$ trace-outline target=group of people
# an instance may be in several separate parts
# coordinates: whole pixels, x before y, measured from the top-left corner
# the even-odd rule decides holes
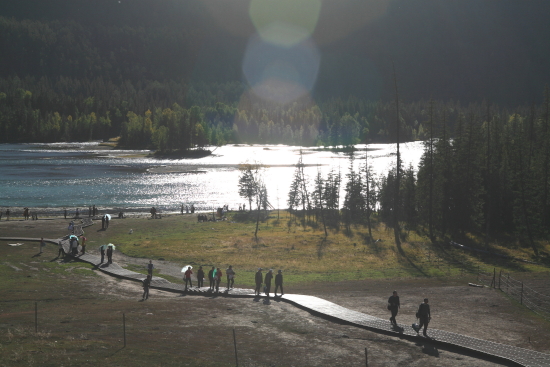
[[[423,335],[428,338],[427,331],[428,325],[431,319],[430,307],[428,303],[428,298],[424,298],[424,302],[420,304],[416,313],[416,317],[420,322],[413,324],[413,328],[418,334],[423,327]],[[400,301],[398,296],[397,291],[393,291],[392,297],[391,295],[388,300],[388,304],[387,308],[391,313],[390,321],[393,325],[397,327],[396,317],[400,306]]]
[[[23,214],[24,220],[28,220],[30,219],[34,220],[38,220],[38,214],[35,212],[30,212],[30,209],[27,207],[25,207],[23,211]]]
[[[99,248],[101,256],[101,260],[100,263],[103,263],[105,259],[105,255],[107,255],[107,264],[112,264],[112,259],[114,248],[115,247],[111,244],[107,244],[109,245],[103,245]]]
[[[193,204],[191,206],[185,205],[184,207],[183,203],[180,208],[180,214],[184,215],[184,209],[186,214],[187,214],[191,213],[192,215],[195,211],[195,208]]]
[[[223,276],[223,272],[220,268],[212,267],[209,271],[207,275],[209,280],[209,291],[214,291],[219,292],[219,287]],[[226,269],[227,283],[227,290],[233,288],[235,273],[231,265]],[[193,272],[190,266],[184,273],[185,291],[187,291],[188,287],[192,287],[192,277]],[[197,272],[197,287],[201,289],[204,285],[205,274],[201,265]]]
[[[260,296],[262,284],[265,284],[263,290],[266,295],[268,300],[270,297],[270,293],[273,276],[273,269],[269,269],[264,278],[262,271],[262,268],[258,268],[258,269],[255,275],[255,280],[256,286],[255,291],[255,295]],[[284,295],[283,286],[283,279],[282,270],[278,270],[278,272],[275,276],[275,287],[274,296],[277,297],[277,292],[280,286],[281,296]]]
[[[262,273],[262,269],[260,267],[255,275],[256,287],[256,295],[260,295],[261,286],[265,283],[264,291],[268,299],[269,297],[273,275],[273,271],[271,268],[264,278]],[[219,288],[223,277],[223,271],[218,267],[213,266],[206,275],[207,275],[209,282],[209,291],[215,292],[219,292]],[[185,284],[184,292],[188,290],[188,289],[193,287],[192,280],[192,276],[194,273],[191,266],[188,267],[181,270],[184,272],[183,280]],[[236,273],[231,264],[225,271],[227,283],[227,290],[233,289]],[[278,274],[275,277],[275,296],[277,296],[277,292],[280,287],[281,292],[281,296],[284,295],[283,286],[283,279],[282,270],[278,270]],[[197,288],[202,288],[204,285],[205,273],[202,266],[199,266],[196,276],[197,278]],[[154,266],[151,259],[147,265],[148,271],[148,276],[152,277]],[[147,280],[147,288],[149,285],[151,280],[144,279],[145,283]],[[146,284],[144,283],[144,288],[145,290]]]
[[[101,219],[102,223],[102,229],[104,230],[108,229],[110,220],[111,220],[111,216],[108,214],[104,214]]]

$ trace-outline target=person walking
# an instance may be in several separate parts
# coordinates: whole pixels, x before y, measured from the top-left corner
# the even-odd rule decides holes
[[[64,209],[64,219],[67,219],[67,213],[68,215],[67,209]]]
[[[234,283],[234,279],[235,275],[236,274],[232,268],[231,264],[227,270],[226,269],[227,283],[227,289],[233,288]]]
[[[400,302],[399,297],[397,293],[398,292],[394,290],[392,296],[389,297],[388,302],[388,310],[392,312],[391,313],[390,321],[392,324],[397,326],[397,323],[395,318],[397,314],[400,307]]]
[[[202,288],[203,286],[204,276],[204,272],[202,266],[199,266],[198,273],[197,271],[197,276],[198,288]]]
[[[149,293],[149,289],[151,281],[151,275],[147,275],[147,276],[143,281],[143,288],[144,292],[143,293],[142,300],[144,300],[148,299]]]
[[[104,262],[105,254],[105,245],[104,245],[100,246],[101,261],[99,262],[102,263]]]
[[[216,270],[215,277],[216,291],[218,294],[219,290],[219,287],[223,274],[220,268],[217,268]]]
[[[106,254],[107,254],[108,264],[112,264],[113,248],[114,247],[110,245],[106,247],[108,248],[107,249]]]
[[[271,286],[271,282],[273,278],[273,273],[271,268],[266,275],[264,280],[265,284],[266,292],[267,299],[269,299],[270,288]]]
[[[148,275],[152,276],[153,273],[154,265],[152,262],[152,261],[151,259],[147,265],[148,273]]]
[[[105,214],[104,219],[105,217],[105,229],[108,229],[109,225],[110,217],[109,215]]]
[[[276,276],[275,277],[275,285],[276,287],[274,293],[275,297],[277,297],[277,291],[280,286],[281,292],[281,296],[284,295],[283,286],[283,279],[282,270],[278,270],[278,272]]]
[[[209,284],[210,290],[214,290],[214,277],[215,267],[212,267],[210,271],[208,272]]]
[[[68,228],[68,232],[71,233],[75,234],[74,233],[74,221],[71,221],[69,224]]]
[[[106,229],[105,228],[105,218],[106,220],[105,216],[102,216],[101,220],[102,224],[102,230]]]
[[[263,282],[263,277],[262,268],[258,268],[258,270],[255,275],[255,280],[256,286],[255,291],[255,295],[259,296],[261,291],[261,286]]]
[[[184,274],[185,287],[185,291],[187,291],[188,287],[188,283],[191,288],[192,286],[192,281],[191,276],[193,273],[191,269],[191,267],[188,267]]]
[[[416,314],[417,318],[419,318],[420,322],[417,330],[416,331],[418,335],[421,328],[424,327],[423,331],[423,335],[428,338],[427,331],[428,325],[431,319],[430,307],[428,303],[428,298],[425,298],[423,303],[420,304],[418,310]]]

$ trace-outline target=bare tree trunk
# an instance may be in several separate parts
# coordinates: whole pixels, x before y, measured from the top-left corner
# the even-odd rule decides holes
[[[486,224],[485,243],[485,247],[488,248],[489,246],[490,236],[491,214],[491,208],[492,204],[491,195],[491,186],[492,178],[490,173],[491,171],[491,151],[490,147],[491,137],[491,121],[492,119],[490,114],[489,105],[487,108],[487,135],[486,158],[486,187],[487,191],[486,216]]]
[[[401,166],[400,158],[400,125],[399,102],[399,98],[398,91],[396,74],[395,65],[393,66],[394,76],[395,91],[396,105],[396,149],[397,156],[396,169],[396,175],[394,201],[393,210],[394,232],[395,242],[397,246],[400,253],[403,253],[401,246],[400,235],[399,218],[398,213],[400,198],[400,164]]]
[[[433,138],[434,134],[433,130],[433,99],[430,102],[430,128],[429,151],[429,160],[430,164],[429,173],[429,192],[428,215],[428,220],[429,236],[431,241],[434,242],[433,225],[433,198],[434,180],[433,155]]]
[[[369,237],[369,243],[372,243],[373,239],[372,237],[371,218],[371,212],[370,201],[371,197],[370,190],[370,179],[368,163],[368,147],[366,147],[365,164],[366,186],[366,193],[367,217],[367,222]]]

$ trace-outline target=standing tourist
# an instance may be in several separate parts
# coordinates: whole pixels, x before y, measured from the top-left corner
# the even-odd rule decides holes
[[[258,270],[255,275],[255,284],[256,282],[255,295],[259,296],[261,291],[261,286],[263,282],[263,277],[262,268],[258,268]]]
[[[106,220],[105,216],[102,216],[101,220],[102,222],[102,230],[106,229],[105,228],[105,218]]]
[[[73,256],[77,256],[78,254],[78,248],[79,242],[77,237],[75,236],[73,236],[72,240],[72,244],[71,248],[72,250],[72,254]]]
[[[214,277],[215,267],[212,267],[212,268],[208,273],[209,282],[210,290],[214,290]]]
[[[226,268],[227,284],[227,289],[233,288],[234,282],[235,273],[231,266],[231,264],[227,270]]]
[[[271,284],[273,277],[272,269],[270,269],[266,275],[264,280],[266,289],[266,295],[269,300],[269,296]]]
[[[142,300],[144,300],[148,299],[149,293],[149,289],[151,281],[151,279],[152,279],[150,275],[146,275],[148,276],[143,280],[143,288],[144,292],[143,293]]]
[[[203,286],[204,276],[204,272],[201,265],[199,268],[197,274],[198,288],[202,288]]]
[[[219,290],[219,287],[222,277],[223,274],[220,268],[217,268],[216,270],[215,277],[216,291],[218,294]]]
[[[152,262],[152,261],[151,259],[147,265],[148,273],[148,275],[152,276],[153,272],[154,266]]]
[[[107,254],[108,264],[112,264],[112,260],[113,252],[114,249],[111,243],[107,247]]]
[[[64,219],[67,219],[67,210],[65,207],[64,212]]]
[[[188,287],[188,283],[191,288],[192,288],[192,281],[191,276],[193,273],[191,269],[191,267],[188,267],[184,274],[185,287],[185,291],[187,291]]]
[[[388,302],[388,310],[392,312],[391,313],[390,321],[393,325],[397,325],[396,319],[395,318],[397,314],[400,307],[400,300],[396,290],[394,290],[392,296],[389,297]]]
[[[428,303],[428,298],[425,298],[423,303],[420,304],[417,312],[416,315],[420,322],[417,330],[416,331],[418,335],[420,330],[424,325],[423,334],[426,337],[428,337],[427,332],[428,325],[431,319],[430,307]]]
[[[103,263],[104,262],[105,252],[105,247],[107,246],[103,245],[101,246],[100,247],[101,260],[100,263]]]
[[[283,279],[282,270],[278,270],[278,272],[276,276],[275,277],[275,285],[276,287],[274,292],[275,296],[276,298],[277,296],[277,291],[280,286],[281,292],[281,296],[284,295],[283,286]]]
[[[85,254],[86,250],[86,244],[87,238],[82,235],[80,236],[81,242],[81,250],[80,254]]]

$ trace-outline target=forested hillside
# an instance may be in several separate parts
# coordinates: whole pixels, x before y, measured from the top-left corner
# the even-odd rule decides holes
[[[541,105],[544,85],[549,81],[550,48],[545,47],[550,31],[546,20],[550,7],[546,1],[480,1],[448,2],[424,0],[413,3],[403,0],[371,2],[344,0],[337,5],[324,1],[310,41],[319,57],[319,70],[309,93],[285,102],[267,100],[256,95],[243,71],[243,59],[250,41],[256,31],[248,12],[249,1],[236,1],[231,7],[223,1],[79,0],[21,0],[0,5],[0,142],[12,142],[104,139],[120,135],[121,143],[129,147],[149,147],[159,149],[185,149],[195,146],[233,142],[337,145],[369,141],[391,141],[395,122],[393,63],[396,67],[399,95],[404,102],[402,110],[403,140],[425,139],[425,112],[430,98],[444,102],[451,112],[447,120],[452,135],[458,116],[479,108],[484,100],[503,114],[513,111],[522,114],[530,103]]]

